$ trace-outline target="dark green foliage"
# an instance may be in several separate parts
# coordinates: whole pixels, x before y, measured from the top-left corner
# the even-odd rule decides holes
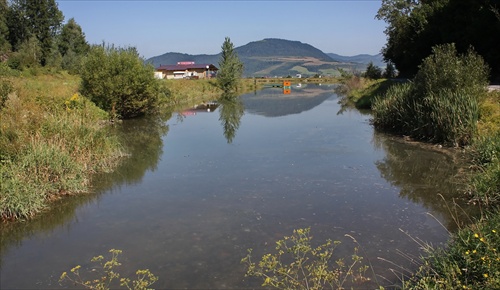
[[[42,52],[40,44],[37,38],[33,36],[19,45],[18,49],[12,55],[8,60],[8,64],[12,69],[23,70],[21,69],[33,68],[38,67],[40,64],[42,56]]]
[[[395,78],[397,76],[397,72],[395,67],[393,63],[392,62],[388,62],[385,70],[382,77],[390,79],[391,78]]]
[[[425,59],[412,83],[391,87],[384,96],[376,99],[373,106],[374,114],[374,126],[422,140],[459,146],[470,144],[475,134],[479,114],[478,101],[484,96],[487,83],[487,67],[479,56],[471,51],[467,55],[457,56],[454,45],[449,44],[434,48],[434,54]]]
[[[82,60],[83,56],[87,53],[90,47],[85,38],[85,34],[83,33],[82,29],[76,22],[72,17],[62,28],[57,40],[58,50],[62,57],[62,68],[72,73],[78,73]]]
[[[383,51],[384,57],[387,61],[392,61],[403,76],[412,76],[417,72],[420,61],[432,53],[432,47],[445,43],[455,43],[459,53],[466,53],[471,46],[482,56],[492,69],[493,76],[500,77],[500,43],[495,36],[500,35],[500,24],[495,12],[499,5],[498,0],[469,0],[457,1],[445,0],[423,1],[389,0],[384,0],[376,18],[385,20],[388,24],[386,31],[388,41]]]
[[[365,77],[372,79],[380,79],[382,76],[382,70],[378,67],[373,64],[373,62],[370,62],[367,67],[365,74]]]
[[[9,51],[11,47],[8,38],[9,28],[8,30],[7,22],[8,10],[9,8],[6,0],[0,0],[0,61],[2,61],[3,55],[5,53]]]
[[[59,28],[64,17],[62,13],[59,9],[55,0],[40,0],[36,1],[30,0],[15,0],[11,2],[8,19],[9,33],[9,40],[15,51],[18,50],[23,43],[34,37],[38,40],[41,53],[39,63],[43,66],[47,64],[53,49],[53,44],[54,38]]]
[[[80,92],[91,100],[99,107],[112,114],[112,117],[126,118],[130,118],[154,112],[157,108],[158,100],[158,83],[154,76],[154,68],[149,65],[145,65],[143,61],[139,56],[135,48],[124,48],[105,47],[104,46],[93,46],[83,64],[81,72],[82,83]]]
[[[219,69],[217,76],[217,81],[220,88],[226,93],[231,92],[236,90],[238,82],[242,75],[243,71],[243,63],[239,59],[237,54],[234,49],[234,46],[229,37],[226,37],[222,47],[221,57],[219,63]]]

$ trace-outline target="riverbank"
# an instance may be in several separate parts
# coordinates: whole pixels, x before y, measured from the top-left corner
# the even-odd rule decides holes
[[[80,81],[79,77],[61,73],[32,76],[4,77],[1,82],[10,86],[10,92],[0,111],[2,123],[0,130],[0,158],[2,165],[0,171],[1,180],[0,215],[3,221],[30,218],[47,208],[50,203],[66,195],[88,192],[92,174],[111,171],[126,154],[122,151],[120,142],[115,136],[108,134],[107,114],[78,93]]]
[[[451,234],[449,242],[445,248],[437,248],[422,243],[427,255],[421,259],[419,271],[404,279],[405,289],[499,289],[500,285],[500,258],[498,246],[500,242],[500,230],[498,226],[500,222],[500,213],[498,209],[500,205],[500,92],[496,90],[489,90],[488,94],[479,103],[479,118],[477,124],[477,133],[471,145],[463,148],[470,160],[468,176],[468,186],[466,192],[457,192],[457,198],[467,198],[483,210],[482,217],[465,222],[457,219],[458,232]],[[345,80],[346,95],[343,104],[369,108],[376,98],[383,96],[393,82],[389,80]],[[446,201],[452,209],[453,200]],[[437,285],[446,285],[444,288]]]
[[[11,74],[5,73],[1,80],[1,90],[2,98],[0,115],[2,122],[0,130],[0,175],[1,179],[0,216],[1,221],[8,221],[28,219],[50,207],[53,202],[65,196],[86,193],[90,191],[92,175],[112,171],[128,154],[123,148],[120,138],[109,131],[112,124],[109,115],[83,96],[78,93],[81,80],[79,76],[71,75],[64,72],[53,72],[45,71],[39,74],[25,75],[11,70]],[[223,92],[216,86],[216,80],[159,80],[162,91],[166,92],[166,98],[160,100],[160,114],[178,111],[206,101],[217,100]],[[237,93],[244,93],[260,89],[261,85],[257,84],[251,79],[240,80]]]

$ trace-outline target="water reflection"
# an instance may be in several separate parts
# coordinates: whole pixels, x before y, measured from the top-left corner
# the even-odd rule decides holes
[[[165,120],[169,120],[173,113],[167,113],[160,116],[149,117],[129,120],[115,126],[112,133],[115,134],[124,141],[124,150],[129,156],[123,160],[119,167],[111,173],[104,174],[97,176],[95,184],[99,185],[96,191],[104,191],[118,185],[127,184],[127,185],[139,183],[147,171],[155,171],[163,151],[163,142],[162,137],[168,133],[168,127]]]
[[[241,98],[245,105],[245,110],[252,114],[262,115],[268,117],[278,117],[295,114],[299,114],[303,112],[308,111],[316,107],[332,96],[332,88],[334,85],[303,85],[299,88],[293,88],[292,93],[284,95],[282,89],[274,88],[270,88],[262,90],[256,96],[252,93],[242,95]]]
[[[384,150],[385,157],[375,163],[383,178],[400,189],[400,196],[422,205],[431,212],[439,214],[446,221],[446,227],[450,230],[457,229],[457,214],[460,220],[465,220],[460,216],[467,215],[473,215],[473,208],[468,206],[465,199],[456,198],[464,188],[463,179],[460,175],[464,165],[460,153],[451,149],[441,149],[431,145],[415,144],[408,143],[403,139],[389,136],[375,131],[373,142],[377,148]],[[454,208],[459,205],[460,209]]]
[[[147,171],[154,171],[163,152],[163,144],[162,137],[166,135],[168,131],[165,121],[170,118],[171,112],[166,114],[154,117],[129,120],[119,123],[109,128],[109,134],[114,134],[123,140],[124,150],[129,156],[123,160],[116,170],[110,173],[105,173],[94,176],[92,192],[87,194],[67,197],[55,202],[47,212],[42,213],[32,220],[25,222],[17,222],[1,224],[0,231],[0,269],[3,264],[3,258],[10,248],[22,246],[22,241],[40,233],[49,233],[64,226],[69,232],[73,220],[77,219],[76,214],[77,209],[98,201],[102,193],[112,189],[117,186],[135,184],[140,182]]]
[[[118,125],[113,132],[127,141],[126,151],[132,154],[114,173],[100,176],[95,184],[96,194],[69,198],[53,211],[31,222],[1,229],[1,270],[2,286],[6,288],[53,288],[60,273],[112,248],[122,249],[127,259],[123,266],[132,276],[135,269],[148,268],[161,277],[155,287],[166,289],[179,288],[244,288],[259,287],[260,281],[246,279],[240,260],[251,247],[261,253],[272,248],[275,241],[299,227],[311,227],[317,241],[342,238],[347,232],[359,241],[372,262],[381,256],[396,261],[395,249],[417,255],[416,245],[397,229],[402,228],[423,239],[438,242],[446,241],[446,233],[436,221],[423,215],[428,211],[444,216],[447,224],[446,209],[434,193],[448,194],[446,187],[455,187],[453,176],[458,169],[449,155],[411,146],[374,132],[366,117],[356,112],[338,115],[339,105],[331,90],[316,86],[293,87],[291,95],[283,95],[280,89],[265,90],[238,98],[227,96],[219,101],[218,114],[209,113],[199,114],[177,123],[167,115],[162,118],[135,120]],[[375,270],[387,271],[392,265],[377,265]],[[239,146],[229,145],[237,134]],[[273,113],[269,106],[273,106],[279,113]],[[350,255],[349,250],[338,254]]]
[[[219,112],[220,116],[219,119],[223,128],[223,133],[228,143],[232,143],[233,140],[240,125],[241,119],[244,114],[245,109],[241,100],[238,96],[229,94],[223,94],[219,100]]]

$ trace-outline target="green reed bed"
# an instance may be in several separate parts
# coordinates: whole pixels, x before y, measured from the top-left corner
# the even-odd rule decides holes
[[[0,214],[2,220],[28,218],[45,209],[51,200],[58,198],[62,195],[88,191],[91,175],[96,172],[111,171],[123,155],[118,138],[108,135],[106,121],[108,115],[76,92],[79,84],[79,78],[62,74],[31,77],[10,78],[13,89],[0,113],[2,121],[0,132],[0,175],[1,179]]]

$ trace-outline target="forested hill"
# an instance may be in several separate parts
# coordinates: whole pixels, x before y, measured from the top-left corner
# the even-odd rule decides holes
[[[299,41],[294,41],[272,38],[251,42],[235,49],[240,57],[311,57],[323,61],[332,61],[331,58],[320,50],[308,44],[303,43]]]
[[[300,74],[306,76],[311,76],[316,74],[325,75],[338,75],[338,68],[349,69],[354,69],[363,71],[366,67],[366,63],[359,63],[334,59],[329,56],[320,50],[308,44],[298,41],[294,41],[272,38],[251,42],[245,45],[234,48],[244,65],[244,76],[283,76]],[[218,65],[220,54],[210,55],[194,55],[170,52],[159,56],[153,57],[145,61],[153,64],[156,67],[160,65],[173,64],[183,61],[193,61],[197,63],[210,63]]]

